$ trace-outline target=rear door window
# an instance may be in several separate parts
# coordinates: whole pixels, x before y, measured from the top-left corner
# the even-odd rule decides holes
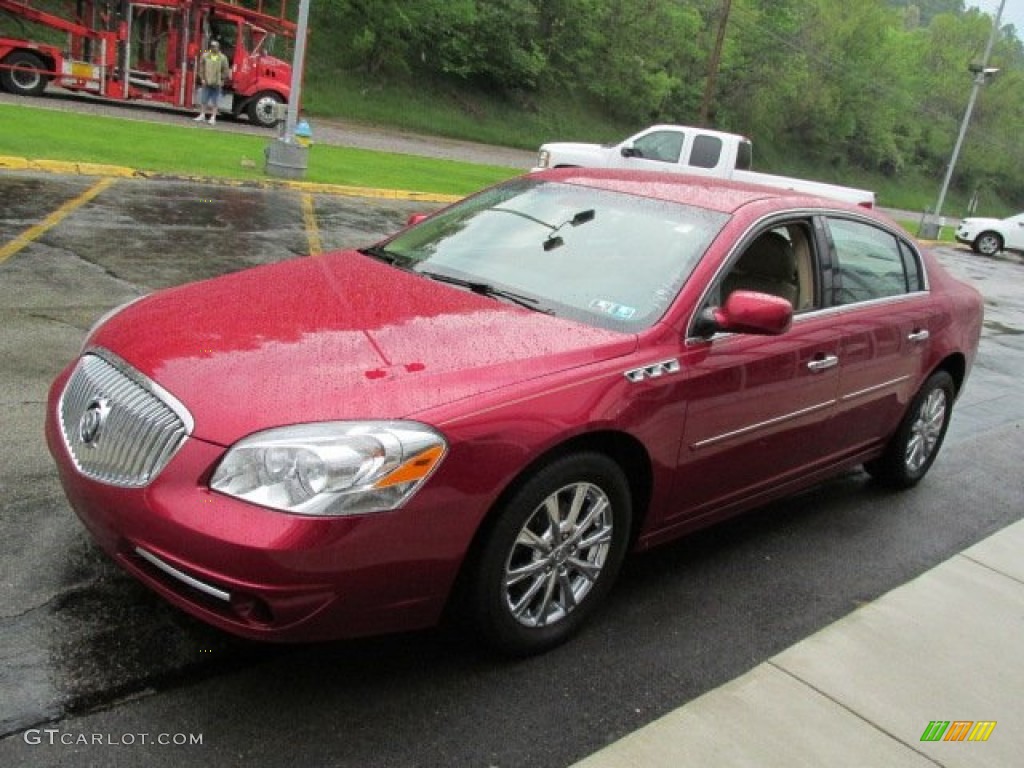
[[[689,161],[689,166],[708,169],[715,168],[719,163],[723,145],[722,141],[719,137],[704,135],[697,135],[694,139]]]
[[[909,246],[894,235],[881,228],[860,221],[832,218],[828,222],[837,257],[834,294],[835,303],[844,305],[898,296],[923,289],[923,276],[917,256]]]

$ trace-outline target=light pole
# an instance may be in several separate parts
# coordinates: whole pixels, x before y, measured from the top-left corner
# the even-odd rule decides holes
[[[980,88],[999,70],[987,66],[998,30],[1005,0],[1001,0],[988,41],[981,65],[971,65],[970,69],[974,74],[973,87],[943,183],[940,189],[939,197],[933,215],[925,217],[918,234],[923,239],[933,239],[938,236],[941,224],[941,214],[945,199]]]
[[[284,138],[288,143],[294,143],[298,109],[301,97],[301,88],[304,71],[305,54],[310,0],[300,0],[298,13],[295,50],[293,56],[290,90],[290,96],[287,108],[286,124]]]
[[[297,23],[295,48],[293,55],[290,97],[288,102],[283,134],[268,145],[265,150],[267,174],[287,178],[302,178],[306,173],[308,148],[297,143],[295,137],[298,109],[301,98],[301,87],[303,76],[310,0],[300,0]]]

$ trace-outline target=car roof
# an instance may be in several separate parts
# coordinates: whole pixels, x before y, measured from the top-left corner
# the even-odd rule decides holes
[[[723,213],[732,214],[745,206],[755,202],[776,203],[778,208],[835,209],[865,213],[866,209],[852,206],[837,200],[798,193],[793,191],[708,177],[672,173],[576,167],[554,169],[533,173],[534,177],[683,204]]]

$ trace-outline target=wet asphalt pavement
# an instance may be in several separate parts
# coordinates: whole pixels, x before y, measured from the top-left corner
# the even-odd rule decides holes
[[[181,670],[223,664],[223,656],[248,657],[250,650],[157,604],[107,563],[67,515],[68,511],[40,435],[48,382],[75,355],[86,331],[106,310],[150,291],[287,258],[307,256],[312,236],[301,212],[303,193],[179,182],[118,181],[0,264],[0,313],[4,330],[0,342],[0,401],[3,432],[19,437],[0,448],[0,491],[2,495],[0,551],[0,734],[118,695],[174,676]],[[411,212],[431,209],[434,205],[316,196],[312,201],[317,238],[325,249],[369,244],[402,226]],[[0,245],[7,244],[98,184],[98,179],[8,174],[0,177]],[[191,627],[182,635],[181,621]]]
[[[607,611],[575,642],[537,659],[514,663],[494,659],[451,630],[312,646],[264,646],[235,639],[184,616],[123,574],[93,546],[64,500],[41,434],[49,381],[76,355],[85,332],[104,311],[145,292],[285,258],[304,258],[315,239],[326,249],[367,244],[400,227],[412,212],[430,209],[430,204],[335,197],[292,191],[165,181],[118,180],[97,190],[99,179],[0,173],[0,249],[22,237],[23,245],[0,261],[0,511],[0,765],[199,765],[224,764],[563,766],[736,675],[1024,515],[1019,459],[1024,453],[1024,401],[1015,394],[1024,371],[1024,266],[1018,258],[983,259],[960,249],[943,249],[943,261],[984,292],[987,314],[982,350],[938,462],[923,486],[906,494],[888,495],[855,471],[798,497],[629,561]],[[202,744],[159,746],[138,737],[142,734],[202,734]]]

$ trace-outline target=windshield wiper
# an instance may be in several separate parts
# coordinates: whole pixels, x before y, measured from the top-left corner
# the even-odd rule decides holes
[[[410,260],[404,255],[391,251],[384,247],[379,245],[375,245],[364,248],[358,249],[358,252],[371,257],[385,262],[391,265],[405,268]]]
[[[503,299],[532,310],[546,314],[553,314],[552,310],[540,307],[538,298],[520,294],[496,287],[488,283],[470,280],[436,272],[426,271],[418,271],[418,273],[436,281],[463,287],[475,293],[498,299]]]

